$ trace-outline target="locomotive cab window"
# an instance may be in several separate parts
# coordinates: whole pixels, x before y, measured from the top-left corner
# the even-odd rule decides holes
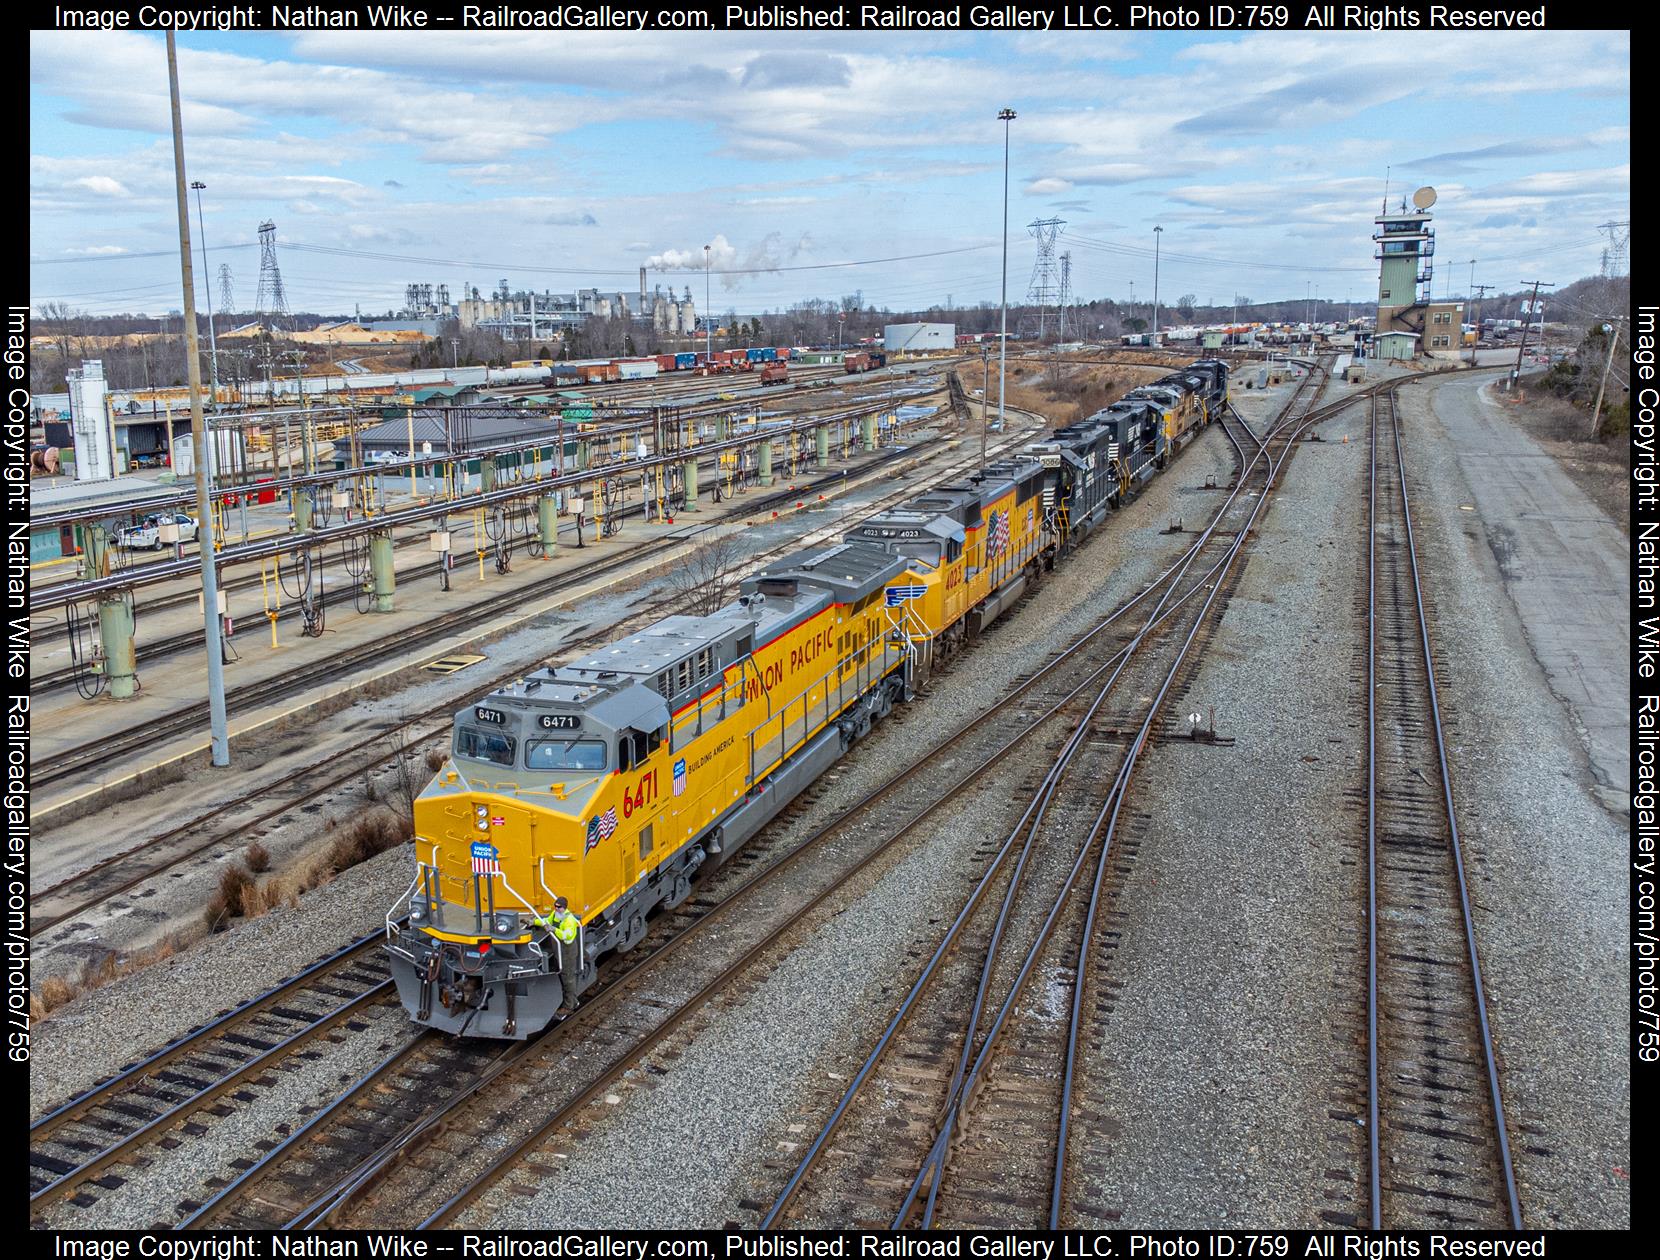
[[[527,747],[526,766],[533,770],[578,771],[597,772],[606,769],[607,755],[605,744],[596,740],[553,740],[532,740]]]
[[[506,766],[513,766],[516,747],[516,739],[499,731],[463,726],[457,730],[455,740],[455,755],[460,758],[490,762]]]
[[[620,734],[618,741],[618,770],[625,772],[642,763],[660,746],[663,740],[663,731],[661,729],[648,733],[630,730]]]

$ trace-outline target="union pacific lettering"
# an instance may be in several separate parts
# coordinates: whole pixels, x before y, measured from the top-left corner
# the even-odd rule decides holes
[[[755,670],[749,674],[745,682],[746,701],[757,700],[779,686],[786,678],[812,663],[822,654],[835,650],[835,636],[831,629],[821,629],[792,646],[784,657],[763,665],[757,659]]]

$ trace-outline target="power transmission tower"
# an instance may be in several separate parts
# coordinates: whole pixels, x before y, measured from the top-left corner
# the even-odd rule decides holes
[[[220,312],[229,313],[235,310],[233,298],[232,276],[231,269],[228,263],[222,263],[218,270],[220,293]]]
[[[1625,274],[1626,266],[1626,256],[1629,245],[1630,233],[1630,221],[1611,221],[1597,226],[1598,230],[1606,232],[1609,238],[1609,247],[1604,250],[1602,256],[1602,274],[1604,278],[1613,278]]]
[[[1071,258],[1070,251],[1060,254],[1060,271],[1058,333],[1060,341],[1067,340],[1067,315],[1072,302],[1071,275]]]
[[[268,219],[259,226],[261,268],[256,301],[256,313],[266,318],[272,328],[280,327],[290,314],[276,255],[275,224]]]
[[[1047,307],[1056,302],[1060,291],[1060,281],[1055,251],[1056,240],[1065,221],[1055,218],[1038,220],[1028,225],[1028,231],[1038,242],[1037,254],[1027,296],[1027,303],[1038,307],[1037,326],[1039,341],[1044,337]]]

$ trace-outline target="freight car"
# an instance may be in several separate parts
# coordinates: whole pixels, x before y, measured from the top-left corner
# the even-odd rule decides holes
[[[452,720],[451,758],[415,803],[415,871],[406,896],[386,913],[387,949],[400,998],[415,1022],[455,1034],[510,1039],[531,1036],[569,1009],[595,980],[600,958],[638,945],[653,910],[678,906],[690,893],[694,876],[716,867],[850,748],[945,659],[1002,613],[1180,441],[1227,405],[1226,367],[1197,363],[1139,398],[1125,399],[960,483],[936,488],[854,526],[840,543],[799,553],[742,582],[737,600],[709,616],[672,616],[572,664],[540,669],[462,709]],[[579,926],[568,943],[554,933],[554,899],[565,898]]]

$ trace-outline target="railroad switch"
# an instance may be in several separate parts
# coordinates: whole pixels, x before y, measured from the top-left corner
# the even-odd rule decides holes
[[[1161,533],[1165,535],[1171,535],[1185,533],[1185,523],[1180,519],[1173,519],[1170,523]]]
[[[1189,729],[1185,736],[1189,742],[1220,746],[1232,746],[1235,742],[1235,738],[1219,736],[1216,731],[1214,707],[1209,712],[1208,725],[1205,716],[1195,711],[1188,714]]]

